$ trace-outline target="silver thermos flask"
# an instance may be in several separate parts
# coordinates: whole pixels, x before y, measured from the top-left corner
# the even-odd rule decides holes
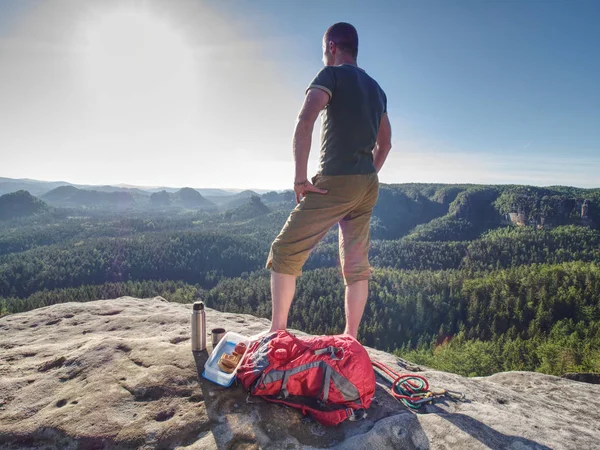
[[[191,316],[191,332],[192,334],[191,339],[192,351],[202,351],[206,349],[206,320],[205,316],[204,303],[200,301],[193,304],[193,310]]]

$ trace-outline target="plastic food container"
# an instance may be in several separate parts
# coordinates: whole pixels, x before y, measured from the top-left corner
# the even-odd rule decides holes
[[[214,349],[205,364],[202,376],[206,379],[225,387],[229,387],[233,382],[236,376],[237,368],[241,362],[241,358],[236,368],[231,374],[221,371],[218,366],[218,362],[222,354],[225,353],[231,354],[238,343],[242,342],[248,345],[248,339],[247,337],[237,333],[229,331],[223,337]]]

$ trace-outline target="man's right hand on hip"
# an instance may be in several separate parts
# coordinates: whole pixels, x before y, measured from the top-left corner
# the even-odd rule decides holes
[[[311,183],[307,180],[302,181],[294,183],[294,190],[296,195],[296,199],[297,203],[300,203],[301,199],[306,196],[306,193],[311,192],[322,194],[327,194],[328,190],[321,189],[316,187]]]

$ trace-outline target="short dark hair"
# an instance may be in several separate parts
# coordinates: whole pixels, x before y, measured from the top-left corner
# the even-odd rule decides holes
[[[339,22],[329,27],[324,35],[325,45],[332,41],[343,51],[349,53],[353,58],[357,58],[358,48],[358,36],[356,28],[351,24],[343,22]]]

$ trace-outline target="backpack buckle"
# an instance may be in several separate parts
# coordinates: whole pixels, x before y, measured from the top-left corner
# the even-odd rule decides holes
[[[334,360],[341,360],[344,358],[345,354],[344,348],[334,348],[331,353],[331,359]],[[336,356],[336,353],[338,353],[341,352],[341,356],[339,357]]]
[[[345,352],[343,347],[336,347],[330,346],[328,347],[319,349],[314,351],[315,356],[316,355],[320,355],[324,354],[329,353],[331,359],[334,360],[341,360],[345,357]],[[341,356],[340,357],[336,356],[336,355],[341,352]]]
[[[253,389],[254,391],[259,390],[264,390],[266,387],[264,380],[266,376],[267,375],[263,372],[260,377],[256,380]],[[251,389],[252,391],[252,386]]]
[[[365,409],[361,408],[356,410],[351,410],[351,415],[350,413],[349,420],[352,421],[357,421],[365,419],[367,417],[367,413]]]

